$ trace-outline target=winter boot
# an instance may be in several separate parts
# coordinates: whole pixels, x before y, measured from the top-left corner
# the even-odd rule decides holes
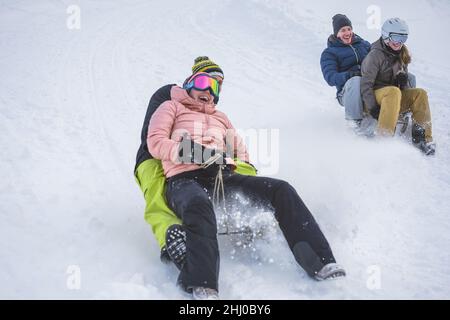
[[[353,131],[357,134],[355,135],[371,138],[375,136],[375,132],[377,125],[377,121],[371,117],[369,116],[365,116],[360,122],[358,126]]]
[[[431,142],[426,143],[425,134],[425,129],[419,125],[418,124],[414,124],[412,128],[412,139],[413,145],[423,152],[426,155],[434,155],[436,147],[435,143]]]
[[[186,246],[186,233],[182,225],[175,224],[167,229],[166,236],[166,250],[168,255],[172,261],[177,267],[180,271],[183,267],[185,262],[186,252],[187,251]]]
[[[218,291],[214,289],[202,287],[194,287],[192,291],[193,299],[196,300],[219,300]]]
[[[350,128],[355,129],[359,128],[361,124],[362,120],[363,119],[357,119],[355,120],[347,120],[347,123]]]
[[[344,271],[343,267],[336,263],[330,263],[326,265],[313,277],[317,280],[320,281],[337,278],[340,277],[344,277],[346,274],[345,269]]]

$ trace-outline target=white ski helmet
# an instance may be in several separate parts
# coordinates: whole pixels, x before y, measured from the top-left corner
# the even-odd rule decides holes
[[[386,20],[383,25],[381,31],[383,40],[390,38],[391,34],[409,35],[409,28],[405,21],[399,18],[391,18],[387,20]]]

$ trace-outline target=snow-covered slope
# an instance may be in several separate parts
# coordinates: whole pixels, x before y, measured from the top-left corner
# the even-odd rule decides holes
[[[236,127],[243,129],[279,129],[279,169],[273,176],[289,180],[297,189],[314,214],[328,238],[338,259],[348,270],[346,280],[318,283],[311,281],[297,265],[279,234],[274,234],[271,243],[260,241],[253,252],[234,249],[227,239],[221,239],[222,255],[220,286],[222,299],[249,299],[450,298],[450,217],[450,106],[447,80],[450,73],[450,65],[447,58],[450,5],[446,0],[390,1],[378,0],[381,21],[392,16],[400,16],[409,22],[411,31],[409,43],[414,60],[410,70],[418,76],[418,85],[429,92],[438,154],[433,158],[425,158],[402,138],[369,140],[357,137],[346,127],[342,109],[334,100],[335,90],[326,85],[320,72],[319,58],[331,29],[331,15],[344,12],[352,19],[355,31],[369,41],[375,41],[380,31],[367,28],[366,21],[373,11],[372,1],[348,0],[345,4],[332,1],[283,1],[265,0],[243,1],[147,1],[143,0],[111,1],[12,1],[0,0],[0,7],[0,283],[0,298],[127,298],[170,299],[187,298],[175,286],[177,274],[175,268],[160,263],[158,246],[143,218],[144,202],[132,173],[143,119],[150,95],[163,84],[183,81],[189,73],[194,57],[207,54],[224,68],[226,80],[219,108],[227,112]],[[80,29],[67,29],[68,7],[74,4],[80,9]],[[72,270],[80,271],[81,288],[71,291]],[[254,161],[264,174],[265,161],[253,154]]]

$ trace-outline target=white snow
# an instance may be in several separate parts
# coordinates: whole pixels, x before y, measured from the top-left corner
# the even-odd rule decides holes
[[[277,234],[270,243],[260,241],[252,254],[235,248],[221,237],[220,295],[226,299],[450,299],[450,140],[449,121],[450,117],[448,43],[450,3],[444,0],[392,1],[377,0],[382,21],[392,16],[400,16],[409,22],[411,33],[408,43],[414,57],[410,70],[418,77],[418,86],[427,89],[430,98],[437,152],[434,158],[425,158],[402,137],[369,140],[355,136],[346,126],[342,109],[334,99],[335,90],[326,84],[320,72],[319,59],[331,29],[331,15],[343,12],[350,17],[357,33],[373,43],[380,32],[367,27],[369,1],[280,1],[270,0],[148,1],[144,0],[110,1],[50,1],[0,0],[0,298],[37,299],[189,299],[176,288],[177,269],[160,263],[158,245],[143,217],[144,201],[132,173],[142,124],[149,98],[156,89],[168,83],[180,83],[189,75],[193,59],[200,55],[208,55],[224,68],[226,78],[219,106],[239,129],[279,129],[279,171],[273,176],[291,181],[310,208],[328,239],[339,262],[345,266],[349,276],[342,280],[318,283],[309,279],[296,263],[282,238]],[[80,7],[80,29],[67,29],[68,9],[72,4]],[[80,287],[73,286],[73,280],[78,274]]]

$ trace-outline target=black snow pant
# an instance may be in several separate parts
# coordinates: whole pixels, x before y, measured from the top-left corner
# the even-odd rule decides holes
[[[218,290],[219,267],[220,263],[217,235],[217,223],[212,201],[209,197],[213,194],[214,182],[214,177],[209,176],[204,169],[179,174],[168,179],[166,194],[168,205],[179,217],[183,222],[186,232],[186,244],[187,250],[185,263],[179,275],[178,282],[186,291],[190,291],[193,287],[205,287]],[[285,181],[271,178],[250,176],[235,174],[229,171],[224,171],[223,179],[226,199],[237,191],[255,201],[265,201],[273,207],[275,217],[289,246],[296,260],[310,276],[314,276],[326,264],[335,262],[330,246],[310,212],[292,186]]]

